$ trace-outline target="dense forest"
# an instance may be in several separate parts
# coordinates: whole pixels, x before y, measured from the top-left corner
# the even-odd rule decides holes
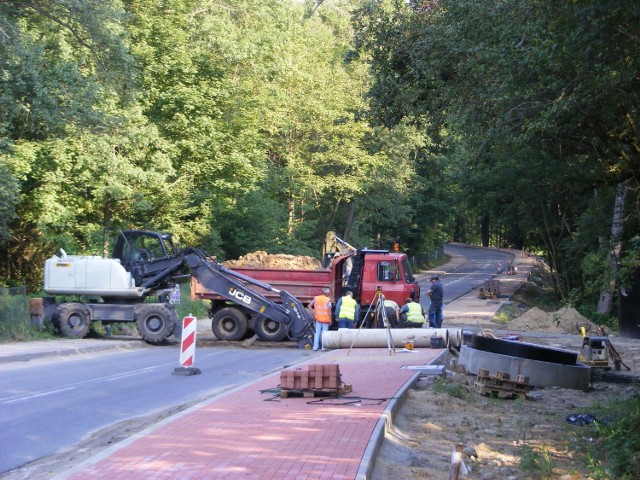
[[[105,254],[106,240],[120,229],[133,227],[171,232],[182,245],[197,246],[225,260],[259,249],[275,253],[318,255],[325,232],[332,229],[355,246],[386,247],[397,241],[408,253],[430,251],[448,241],[525,249],[544,256],[553,270],[558,297],[606,315],[612,312],[619,286],[628,286],[640,267],[640,4],[635,0],[495,0],[0,0],[0,284],[40,289],[44,260],[62,247],[69,253]]]

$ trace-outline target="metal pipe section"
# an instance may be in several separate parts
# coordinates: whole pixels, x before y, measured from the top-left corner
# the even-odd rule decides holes
[[[424,328],[386,329],[382,328],[374,329],[363,329],[342,329],[323,332],[322,339],[323,347],[331,349],[350,348],[353,344],[353,348],[387,348],[387,336],[390,331],[394,348],[403,348],[407,342],[413,342],[414,348],[431,348],[431,337],[441,337],[445,348],[451,347],[458,348],[462,345],[462,329],[432,328]]]

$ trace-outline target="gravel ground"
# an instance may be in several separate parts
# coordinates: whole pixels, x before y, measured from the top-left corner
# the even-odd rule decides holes
[[[640,341],[611,337],[611,343],[630,370],[623,367],[618,372],[613,368],[608,372],[598,369],[592,373],[592,384],[587,391],[556,388],[539,388],[531,390],[524,399],[505,399],[483,396],[473,390],[474,376],[455,370],[455,356],[450,355],[446,362],[449,367],[446,380],[437,380],[432,377],[425,377],[410,391],[382,445],[374,467],[372,480],[400,479],[448,479],[453,448],[459,443],[475,450],[477,457],[465,456],[465,464],[471,472],[459,478],[488,480],[495,479],[508,479],[512,480],[544,478],[567,480],[585,480],[593,478],[583,464],[583,459],[569,447],[578,429],[595,429],[594,425],[576,426],[565,421],[569,415],[593,413],[596,405],[638,394],[640,382]],[[578,352],[582,345],[582,337],[574,334],[557,333],[557,324],[552,322],[554,332],[547,335],[542,331],[523,335],[523,341],[567,349]],[[496,329],[505,329],[506,324],[495,324]],[[447,319],[451,325],[456,319]]]

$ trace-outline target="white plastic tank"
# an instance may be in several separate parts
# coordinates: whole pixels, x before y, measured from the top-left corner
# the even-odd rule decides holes
[[[59,295],[90,295],[128,297],[139,297],[144,293],[144,289],[136,287],[130,273],[125,270],[118,259],[106,259],[100,256],[68,256],[63,253],[62,258],[55,255],[45,262],[44,283],[45,293]]]

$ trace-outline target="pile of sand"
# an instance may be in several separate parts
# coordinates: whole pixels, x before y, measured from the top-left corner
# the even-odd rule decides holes
[[[313,257],[305,256],[298,256],[283,254],[268,254],[264,251],[256,251],[245,255],[236,260],[230,260],[223,262],[223,265],[229,268],[262,268],[285,269],[312,270],[317,270],[322,268],[321,262]]]
[[[521,331],[578,334],[580,325],[590,325],[589,320],[574,309],[570,307],[566,307],[554,312],[545,312],[537,307],[533,307],[520,316],[510,321],[508,326]]]

